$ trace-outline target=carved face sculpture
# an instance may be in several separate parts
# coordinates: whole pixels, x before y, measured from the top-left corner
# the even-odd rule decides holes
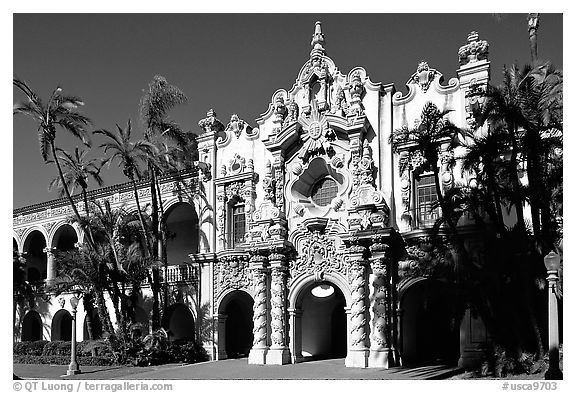
[[[309,128],[309,132],[310,138],[314,139],[315,140],[319,138],[321,136],[322,132],[322,127],[320,123],[316,121],[312,123],[311,123]]]

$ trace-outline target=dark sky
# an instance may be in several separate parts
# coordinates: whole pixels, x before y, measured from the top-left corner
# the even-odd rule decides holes
[[[272,95],[278,88],[291,89],[301,67],[309,57],[311,38],[316,20],[322,21],[327,53],[345,75],[354,66],[363,66],[373,82],[394,83],[398,90],[406,91],[405,83],[422,59],[442,73],[446,80],[456,76],[458,65],[457,53],[470,31],[475,30],[489,43],[493,83],[500,83],[502,66],[516,63],[524,65],[530,58],[526,18],[524,14],[112,14],[13,14],[13,74],[26,81],[42,97],[47,97],[58,84],[68,93],[80,96],[86,102],[82,112],[93,120],[94,128],[113,128],[116,123],[123,125],[131,118],[138,137],[142,128],[138,116],[138,106],[142,92],[156,74],[163,75],[187,94],[190,103],[172,112],[172,116],[184,129],[199,132],[198,122],[212,107],[225,125],[234,112],[253,126],[257,117],[267,110]],[[13,121],[13,208],[57,198],[46,189],[51,179],[56,176],[56,168],[41,161],[35,124],[27,118],[16,116]],[[561,14],[542,14],[538,40],[539,55],[562,69],[563,19]],[[107,185],[126,181],[120,170],[113,167],[102,172]],[[70,150],[79,143],[59,129],[56,141],[58,146]],[[102,140],[94,137],[93,157],[102,154],[97,147]],[[14,102],[23,97],[14,89]]]

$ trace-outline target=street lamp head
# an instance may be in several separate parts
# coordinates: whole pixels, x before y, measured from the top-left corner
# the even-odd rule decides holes
[[[554,271],[558,271],[560,266],[561,257],[556,253],[552,250],[549,254],[544,257],[544,263],[548,272]]]
[[[72,296],[70,300],[71,305],[74,311],[76,311],[77,307],[79,303],[79,298],[76,296]]]

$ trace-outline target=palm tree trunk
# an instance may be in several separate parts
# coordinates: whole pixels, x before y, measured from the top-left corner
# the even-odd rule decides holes
[[[510,182],[512,186],[514,196],[513,197],[513,203],[515,207],[517,218],[517,223],[522,228],[524,233],[526,232],[526,228],[524,218],[523,207],[520,184],[517,173],[518,163],[517,157],[518,155],[518,148],[516,138],[517,131],[515,127],[508,123],[508,131],[512,147],[511,155],[509,163],[509,172]]]
[[[54,141],[50,140],[50,145],[53,157],[57,167],[61,182],[62,182],[63,188],[75,215],[79,222],[83,221],[82,220],[80,215],[72,198],[64,179],[63,173],[58,157],[56,153]],[[87,239],[91,248],[95,249],[95,244],[88,233]],[[86,235],[86,231],[85,232]]]
[[[502,210],[502,204],[500,196],[498,190],[498,185],[494,171],[491,165],[486,165],[486,172],[488,179],[489,185],[492,190],[495,206],[497,222],[496,221],[498,235],[502,236],[505,230],[505,228]]]
[[[146,258],[150,257],[149,248],[149,243],[147,231],[146,227],[142,213],[139,199],[138,194],[137,186],[133,175],[130,179],[132,185],[138,212],[138,216],[143,234],[145,245],[144,249]]]
[[[167,278],[167,270],[168,266],[167,255],[166,232],[166,223],[164,217],[164,212],[160,186],[157,176],[154,176],[155,187],[157,191],[158,195],[158,205],[159,209],[158,226],[158,260],[162,262],[162,264],[164,271],[164,277]],[[162,315],[164,315],[168,306],[168,283],[165,278],[163,285],[163,296],[164,300],[162,306]]]
[[[114,334],[114,330],[110,318],[102,289],[98,288],[95,291],[95,295],[96,305],[99,317],[102,323],[102,329],[109,334]]]

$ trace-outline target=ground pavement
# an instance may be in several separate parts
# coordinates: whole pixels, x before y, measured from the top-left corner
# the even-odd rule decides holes
[[[269,365],[265,366],[249,365],[246,358],[199,363],[188,365],[172,364],[168,365],[145,367],[82,367],[82,374],[68,377],[64,376],[67,366],[57,365],[32,365],[14,364],[14,374],[24,379],[58,379],[153,380],[184,380],[245,379],[260,379],[264,380],[289,379],[301,380],[312,379],[364,379],[368,380],[387,379],[446,379],[462,371],[455,366],[435,365],[409,368],[405,367],[397,367],[389,369],[369,369],[347,368],[344,364],[344,359],[335,359],[323,360],[280,366]]]

